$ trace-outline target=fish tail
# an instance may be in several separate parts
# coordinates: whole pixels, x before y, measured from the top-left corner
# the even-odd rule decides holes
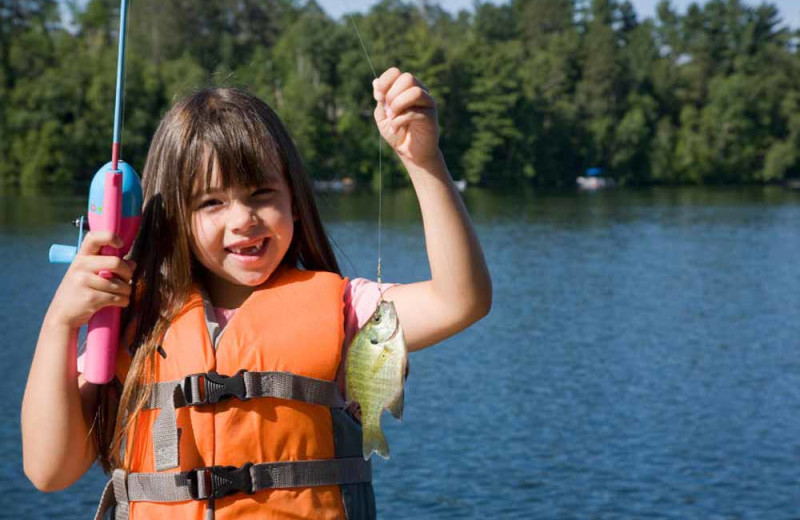
[[[388,444],[378,421],[374,423],[368,423],[364,425],[363,436],[363,455],[365,460],[368,460],[373,452],[375,452],[383,458],[388,459],[390,455]]]

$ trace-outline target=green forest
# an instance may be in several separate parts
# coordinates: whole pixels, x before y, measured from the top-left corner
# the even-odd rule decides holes
[[[516,0],[499,5],[477,2],[474,10],[452,14],[432,2],[381,1],[368,12],[351,15],[378,72],[394,65],[413,73],[430,89],[438,104],[442,148],[454,178],[480,185],[573,186],[587,168],[602,168],[605,175],[625,185],[775,183],[800,177],[800,44],[797,31],[785,25],[776,6],[731,0],[713,0],[679,11],[667,0],[660,2],[655,19],[641,19],[629,2],[614,0]],[[150,139],[160,118],[176,98],[198,88],[217,85],[243,87],[257,94],[277,110],[297,142],[312,177],[319,179],[351,178],[368,187],[377,174],[378,138],[372,116],[371,71],[350,18],[332,19],[312,0],[130,0],[123,157],[141,173]],[[94,0],[73,2],[0,0],[0,184],[32,190],[83,184],[110,158],[119,12],[118,0]],[[408,182],[396,161],[386,160],[384,171],[394,186]]]

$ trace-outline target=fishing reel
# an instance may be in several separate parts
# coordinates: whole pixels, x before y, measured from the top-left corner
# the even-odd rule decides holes
[[[141,210],[143,198],[141,184],[139,177],[135,170],[126,162],[119,160],[117,173],[112,171],[112,162],[107,163],[97,171],[92,180],[90,187],[87,215],[80,217],[73,222],[78,229],[78,237],[77,246],[73,246],[58,244],[51,245],[49,252],[49,263],[71,263],[77,254],[83,240],[85,231],[106,229],[103,224],[104,210],[107,209],[106,215],[111,217],[111,229],[107,229],[116,232],[124,242],[124,246],[116,251],[117,256],[124,256],[130,249],[137,233],[141,219]],[[118,211],[113,207],[109,210],[104,201],[106,180],[110,173],[114,176],[119,175],[121,194],[121,200],[119,204],[119,217],[112,214]],[[117,227],[115,221],[119,218],[118,230],[112,229]],[[111,206],[116,205],[112,199]],[[111,197],[116,198],[116,192]],[[117,190],[112,185],[112,190]],[[115,182],[112,176],[112,184]]]

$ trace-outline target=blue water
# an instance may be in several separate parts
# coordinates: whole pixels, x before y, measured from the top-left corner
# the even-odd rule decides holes
[[[660,189],[598,193],[496,194],[475,191],[464,194],[490,263],[495,289],[493,310],[488,318],[444,343],[411,356],[404,422],[384,418],[393,458],[375,463],[375,487],[380,519],[521,518],[800,519],[800,194],[769,187],[738,190]],[[105,477],[96,468],[66,492],[38,493],[22,475],[19,424],[19,406],[39,324],[64,268],[45,263],[49,243],[73,241],[74,232],[65,222],[81,213],[81,199],[21,198],[0,197],[0,328],[5,338],[0,372],[6,393],[0,407],[0,518],[90,518]],[[374,198],[360,196],[328,196],[320,202],[346,274],[374,277],[376,252]],[[385,280],[403,282],[428,277],[423,235],[414,200],[408,192],[387,195],[383,251]]]

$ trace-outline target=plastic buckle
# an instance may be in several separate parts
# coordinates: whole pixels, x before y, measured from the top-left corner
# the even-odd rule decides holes
[[[250,471],[253,463],[248,463],[240,467],[232,466],[214,466],[195,469],[187,474],[190,496],[195,500],[211,500],[242,492],[249,494],[254,494],[252,478]]]
[[[215,404],[221,401],[235,397],[242,401],[247,400],[243,375],[246,370],[241,370],[233,376],[226,376],[218,374],[213,371],[207,373],[205,380],[206,401],[210,404]]]
[[[182,389],[187,406],[193,406],[205,404],[215,404],[234,397],[242,401],[248,400],[243,376],[246,370],[241,370],[232,376],[221,375],[214,371],[210,371],[207,373],[195,374],[185,377]],[[193,391],[195,387],[200,390],[198,398],[193,398]]]
[[[187,406],[194,406],[206,404],[205,393],[198,391],[198,398],[195,399],[193,389],[205,390],[205,382],[206,374],[201,373],[185,376],[181,390],[183,394]]]

